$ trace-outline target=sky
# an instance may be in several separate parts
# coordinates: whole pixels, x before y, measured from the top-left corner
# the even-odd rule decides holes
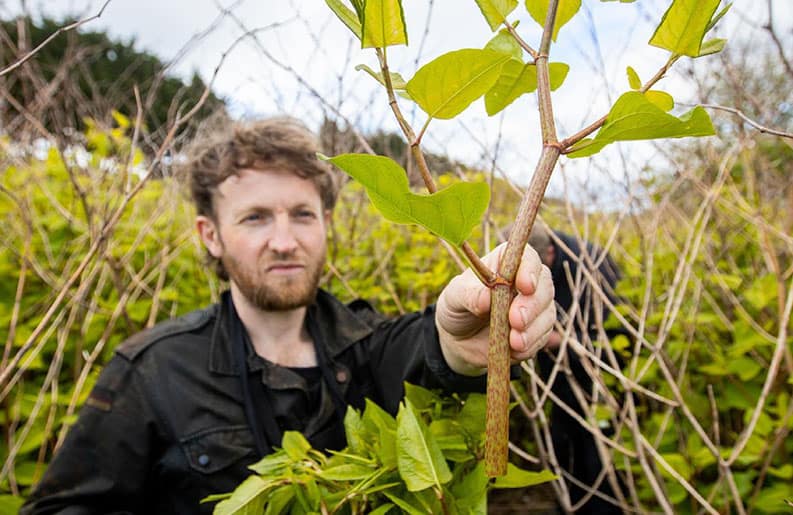
[[[172,73],[186,77],[197,71],[228,104],[233,115],[240,118],[284,114],[297,116],[316,129],[324,116],[342,118],[362,132],[399,130],[388,107],[385,92],[371,77],[354,69],[357,64],[378,65],[372,49],[363,50],[321,0],[111,0],[100,18],[87,23],[86,29],[101,30],[173,62]],[[561,29],[557,43],[551,49],[551,61],[566,62],[572,67],[563,86],[552,95],[559,137],[571,134],[606,113],[617,96],[628,89],[625,67],[632,66],[645,81],[664,64],[668,52],[646,45],[669,0],[640,0],[632,4],[586,0],[577,16]],[[423,141],[425,148],[490,171],[493,167],[519,185],[527,185],[541,148],[535,95],[524,95],[502,114],[489,118],[480,99],[456,120],[433,120]],[[417,68],[442,53],[461,48],[482,48],[493,35],[473,0],[403,0],[410,45],[388,48],[390,68],[409,78]],[[558,196],[576,189],[579,201],[615,202],[614,189],[622,191],[657,154],[655,145],[641,142],[612,146],[595,159],[569,160],[563,157],[549,189]],[[765,2],[738,0],[718,30],[718,36],[734,40],[753,37],[765,45],[768,40],[755,29],[767,21]],[[86,17],[98,13],[105,0],[32,0],[0,3],[0,15],[6,19],[24,8],[37,15]],[[673,70],[658,86],[673,95],[678,102],[693,102],[692,89],[681,73]],[[518,32],[535,48],[539,45],[540,29],[520,4],[510,20],[519,20]],[[793,0],[773,0],[775,28],[789,36],[793,25]],[[427,116],[407,100],[399,102],[409,121],[418,131]]]

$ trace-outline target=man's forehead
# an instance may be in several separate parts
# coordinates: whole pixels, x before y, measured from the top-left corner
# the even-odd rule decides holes
[[[215,200],[229,199],[234,202],[233,207],[240,207],[247,208],[253,205],[260,205],[264,207],[269,204],[275,204],[292,206],[321,204],[321,197],[316,184],[309,180],[287,170],[258,169],[244,169],[229,176],[215,188]]]

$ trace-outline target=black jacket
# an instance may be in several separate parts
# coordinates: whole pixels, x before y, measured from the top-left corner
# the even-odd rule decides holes
[[[22,513],[143,513],[211,513],[215,503],[198,504],[206,495],[231,491],[252,472],[246,468],[257,460],[252,434],[245,417],[239,374],[232,357],[227,323],[218,304],[140,332],[121,345],[100,376],[75,423]],[[434,309],[386,321],[361,300],[346,306],[327,293],[319,292],[316,304],[317,321],[337,383],[347,403],[360,408],[367,397],[394,414],[402,397],[404,381],[454,391],[484,390],[484,377],[471,378],[453,373],[442,357],[434,322]],[[279,428],[300,430],[317,448],[343,447],[343,430],[327,385],[323,382],[317,409],[306,410],[306,393],[310,386],[302,375],[266,361],[248,349],[248,371],[264,381]]]

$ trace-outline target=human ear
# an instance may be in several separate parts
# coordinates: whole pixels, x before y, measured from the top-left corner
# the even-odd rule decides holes
[[[211,255],[216,258],[221,258],[223,251],[223,246],[218,226],[216,222],[209,217],[202,215],[196,216],[196,227],[201,239]]]

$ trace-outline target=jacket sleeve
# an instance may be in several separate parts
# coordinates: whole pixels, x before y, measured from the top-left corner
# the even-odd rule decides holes
[[[459,392],[484,391],[486,387],[486,376],[464,376],[453,371],[446,362],[442,354],[435,322],[435,307],[431,306],[421,313],[414,313],[380,323],[375,329],[370,339],[368,351],[369,364],[382,398],[383,407],[389,411],[395,412],[404,393],[403,385],[405,381],[432,389],[441,389],[448,393]]]
[[[24,515],[57,513],[80,514],[132,513],[140,511],[152,453],[158,433],[155,416],[147,402],[139,376],[132,364],[122,356],[116,355],[104,369],[85,403],[75,424],[70,430],[47,470],[20,513]]]

